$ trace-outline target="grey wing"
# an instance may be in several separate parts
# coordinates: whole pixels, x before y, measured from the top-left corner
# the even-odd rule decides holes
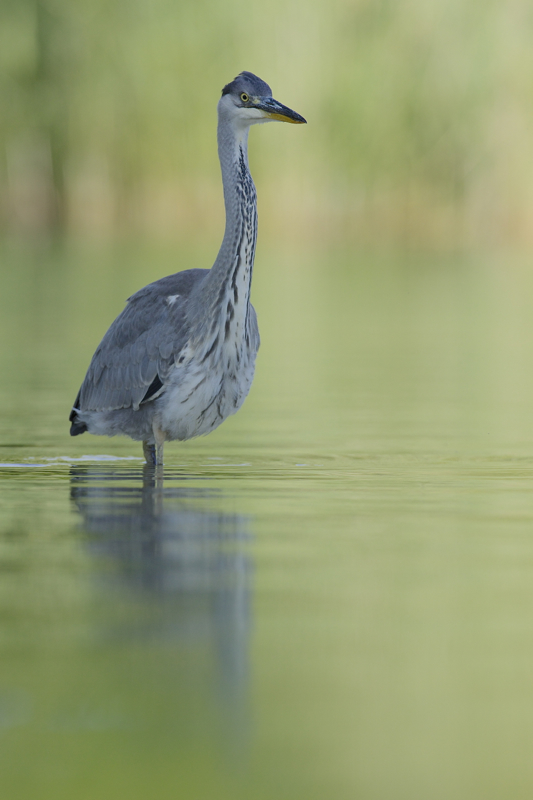
[[[189,324],[186,313],[188,300],[191,290],[207,274],[209,270],[188,270],[164,278],[143,288],[129,299],[126,307],[109,328],[93,357],[75,404],[76,410],[91,411],[112,410],[131,407],[136,410],[142,402],[154,399],[164,391],[165,383],[179,353],[187,343],[189,332]]]

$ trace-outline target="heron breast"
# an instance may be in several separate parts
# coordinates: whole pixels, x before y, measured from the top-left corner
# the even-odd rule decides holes
[[[185,440],[209,433],[240,408],[250,390],[255,368],[255,352],[228,347],[227,343],[217,348],[207,359],[201,361],[193,358],[185,367],[177,367],[170,377],[170,385],[160,401],[161,425],[169,440]]]

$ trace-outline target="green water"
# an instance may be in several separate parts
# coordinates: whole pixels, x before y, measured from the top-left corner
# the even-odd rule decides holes
[[[517,257],[434,257],[352,253],[260,253],[253,284],[263,341],[253,390],[241,412],[204,440],[167,446],[164,483],[143,469],[139,445],[126,440],[68,436],[67,415],[95,345],[127,296],[148,281],[178,269],[209,263],[205,253],[177,254],[126,245],[112,249],[75,246],[34,251],[10,245],[2,250],[0,477],[0,792],[8,800],[186,798],[190,800],[333,798],[337,800],[482,800],[531,797],[533,724],[533,277],[528,261]]]

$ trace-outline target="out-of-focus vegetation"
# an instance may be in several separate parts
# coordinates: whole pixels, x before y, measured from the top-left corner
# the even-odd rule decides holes
[[[243,69],[253,70],[272,85],[275,96],[309,118],[307,129],[270,126],[267,135],[255,131],[251,157],[265,219],[275,214],[278,233],[326,240],[341,235],[354,241],[441,246],[529,243],[533,229],[533,103],[533,6],[525,0],[373,0],[272,0],[267,4],[205,0],[3,0],[0,9],[0,221],[3,232],[33,234],[56,230],[102,236],[142,232],[155,237],[219,236],[222,213],[215,140],[215,108],[221,87]]]

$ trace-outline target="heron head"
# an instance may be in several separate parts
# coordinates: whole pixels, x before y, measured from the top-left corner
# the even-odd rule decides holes
[[[270,87],[265,82],[250,72],[242,72],[230,83],[223,88],[221,100],[219,102],[219,109],[229,115],[235,123],[245,126],[277,120],[296,124],[307,123],[303,117],[274,99]]]

